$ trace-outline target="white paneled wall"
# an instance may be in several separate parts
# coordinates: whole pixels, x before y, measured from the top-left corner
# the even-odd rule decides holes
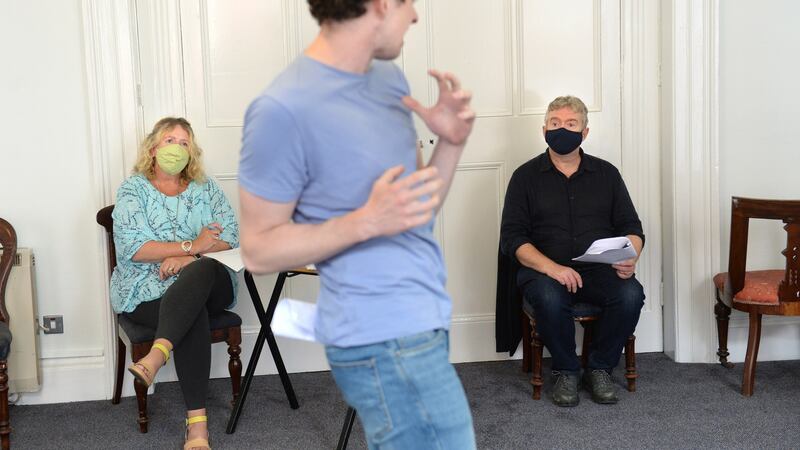
[[[426,70],[434,68],[456,73],[473,93],[477,122],[436,229],[448,267],[448,288],[454,299],[453,357],[456,362],[503,358],[493,350],[494,317],[497,247],[501,209],[507,180],[518,165],[545,150],[540,131],[546,106],[553,97],[569,93],[583,97],[590,106],[591,135],[585,149],[618,165],[622,161],[620,106],[620,13],[618,1],[582,0],[579,5],[539,1],[421,0],[414,3],[420,18],[406,36],[404,53],[396,62],[405,70],[413,95],[426,103],[435,102],[438,90]],[[246,106],[313,38],[318,28],[302,3],[284,0],[236,2],[183,0],[179,4],[185,109],[205,150],[205,159],[210,172],[216,175],[232,201],[237,202],[236,169],[242,122]],[[162,6],[152,0],[140,0],[139,28],[149,30],[160,24],[141,11]],[[418,121],[418,129],[426,157],[431,153],[433,135]],[[309,362],[304,354],[286,357],[289,370]],[[143,67],[159,68],[148,62],[159,56],[142,48]],[[660,329],[660,315],[646,315],[647,328]],[[641,349],[660,350],[660,336],[651,342],[641,341]],[[246,324],[255,325],[255,316],[244,306],[236,309],[246,317]],[[305,290],[317,281],[298,279],[289,284]],[[263,286],[269,286],[275,277],[263,277]],[[161,71],[164,77],[175,76],[171,71]]]
[[[11,1],[0,5],[0,48],[7,63],[0,73],[0,116],[6,145],[1,146],[0,214],[16,226],[21,244],[36,251],[39,314],[64,314],[66,333],[42,338],[43,392],[22,398],[25,403],[43,403],[107,398],[110,388],[114,346],[108,335],[103,236],[93,214],[109,200],[132,164],[137,139],[160,117],[169,114],[187,115],[197,128],[211,172],[219,178],[232,203],[236,206],[236,165],[243,106],[315,36],[316,26],[300,0],[225,1],[157,0],[126,2],[41,0],[37,2]],[[568,92],[583,97],[591,107],[588,151],[625,167],[620,104],[638,87],[621,83],[620,31],[631,23],[620,23],[620,5],[631,1],[591,0],[548,2],[541,0],[417,0],[420,19],[407,36],[405,53],[397,62],[406,70],[414,95],[424,102],[435,101],[435,87],[424,72],[431,67],[457,72],[475,93],[475,105],[481,115],[437,227],[451,275],[448,287],[454,298],[453,359],[460,361],[505,357],[494,353],[494,265],[501,201],[508,178],[515,167],[546,148],[541,135],[542,113],[549,99]],[[291,370],[323,368],[321,351],[310,344],[280,342],[285,351],[299,356],[290,363]],[[245,316],[245,361],[254,337],[256,320],[244,295],[236,310]],[[310,300],[316,297],[314,282],[291,282],[285,294]],[[258,279],[264,297],[270,293],[273,277]],[[269,356],[263,356],[259,372],[272,372]],[[430,154],[429,133],[422,127],[418,130]],[[225,361],[224,348],[215,346],[215,361]],[[135,75],[127,71],[134,58],[139,68]],[[639,34],[655,40],[655,29]],[[631,194],[646,200],[645,189]],[[643,219],[657,224],[658,213]],[[247,13],[235,16],[231,7]],[[631,173],[643,170],[636,164]]]

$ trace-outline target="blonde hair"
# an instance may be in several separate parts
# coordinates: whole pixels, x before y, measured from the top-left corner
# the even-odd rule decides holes
[[[206,178],[201,160],[202,150],[195,142],[195,135],[190,123],[185,118],[167,117],[161,119],[154,125],[153,129],[140,144],[136,162],[133,169],[133,174],[143,174],[149,179],[155,178],[155,158],[150,154],[151,150],[157,147],[161,142],[164,136],[178,126],[182,127],[186,131],[189,136],[189,144],[187,148],[189,155],[189,161],[187,165],[180,173],[181,180],[187,182],[195,181],[199,183],[204,183]]]
[[[545,123],[547,123],[547,119],[550,112],[565,108],[570,108],[572,111],[581,115],[583,119],[583,125],[585,128],[588,124],[588,109],[584,103],[580,98],[569,95],[564,96],[560,96],[556,98],[548,105],[545,117]]]

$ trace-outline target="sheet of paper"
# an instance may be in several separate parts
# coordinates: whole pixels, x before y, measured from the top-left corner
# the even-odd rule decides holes
[[[595,240],[584,254],[572,259],[575,261],[613,264],[636,257],[636,252],[630,241],[626,236],[602,239]]]
[[[241,251],[239,247],[227,250],[203,254],[203,256],[215,259],[224,265],[236,272],[243,270],[244,266],[241,256]]]
[[[316,304],[306,302],[287,298],[279,300],[272,319],[271,327],[274,334],[279,336],[315,342],[314,323],[316,318],[317,308]]]

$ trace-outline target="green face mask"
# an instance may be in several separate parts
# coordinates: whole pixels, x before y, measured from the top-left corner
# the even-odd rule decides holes
[[[186,166],[189,160],[189,152],[179,144],[172,144],[156,149],[156,161],[161,169],[168,174],[173,175],[180,173]]]

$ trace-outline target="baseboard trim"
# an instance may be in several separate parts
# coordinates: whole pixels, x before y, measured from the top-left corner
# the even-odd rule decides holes
[[[22,405],[48,404],[81,401],[102,400],[107,398],[105,386],[107,373],[105,357],[89,357],[45,359],[41,361],[42,386],[40,391],[31,393],[21,393],[17,404]]]
[[[766,316],[762,316],[762,327],[767,327],[791,325],[800,325],[800,317],[794,316]],[[735,317],[740,314],[733,313],[731,318],[729,320],[729,328],[749,328],[749,319],[746,313],[741,313],[740,317]]]

